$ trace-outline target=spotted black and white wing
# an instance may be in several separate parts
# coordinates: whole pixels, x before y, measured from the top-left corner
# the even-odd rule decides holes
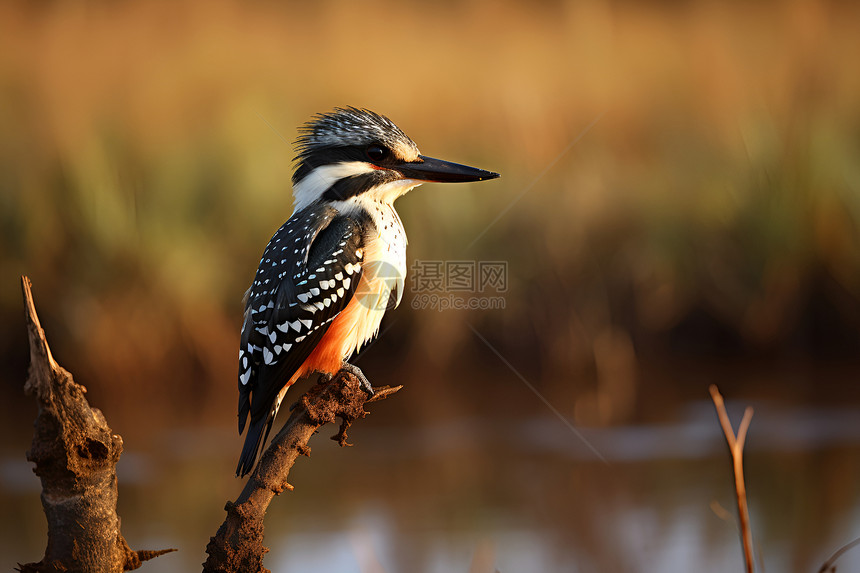
[[[265,250],[247,300],[239,354],[239,431],[241,435],[249,416],[251,421],[236,474],[244,475],[252,470],[261,445],[265,441],[279,407],[278,394],[302,365],[317,345],[334,319],[349,303],[360,280],[362,238],[359,226],[353,219],[339,214],[335,209],[321,205],[310,207],[297,213],[276,232]]]

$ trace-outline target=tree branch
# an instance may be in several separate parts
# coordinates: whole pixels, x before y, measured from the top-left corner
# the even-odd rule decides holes
[[[48,525],[48,542],[44,558],[39,562],[19,566],[21,572],[74,571],[114,573],[138,568],[143,561],[174,550],[154,551],[131,551],[120,531],[120,520],[116,512],[117,494],[116,464],[119,460],[123,445],[121,436],[113,434],[100,410],[90,407],[84,396],[86,389],[74,382],[71,374],[60,366],[54,360],[36,312],[29,278],[22,276],[22,285],[27,322],[31,361],[25,392],[39,401],[34,437],[26,458],[36,464],[34,471],[42,481],[42,503]]]
[[[753,413],[752,407],[747,407],[739,427],[737,437],[734,433],[726,410],[723,398],[715,385],[710,385],[709,390],[713,401],[724,433],[729,447],[733,463],[733,469],[740,524],[746,569],[747,573],[754,573],[753,544],[743,471],[743,449],[747,432]]]
[[[341,418],[342,422],[338,433],[332,438],[342,446],[348,445],[346,431],[352,422],[365,416],[364,403],[385,399],[399,390],[402,386],[377,388],[372,398],[362,389],[357,378],[347,372],[342,371],[328,382],[320,382],[303,395],[293,409],[289,418],[263,455],[236,501],[226,503],[227,517],[215,536],[211,538],[206,550],[209,556],[204,564],[203,573],[268,573],[262,562],[264,554],[268,551],[262,544],[265,513],[274,496],[294,487],[287,482],[289,472],[299,455],[310,456],[308,440],[323,425]]]
[[[818,571],[818,573],[835,573],[836,569],[836,562],[843,554],[857,546],[860,545],[860,537],[846,544],[837,550],[821,567]]]

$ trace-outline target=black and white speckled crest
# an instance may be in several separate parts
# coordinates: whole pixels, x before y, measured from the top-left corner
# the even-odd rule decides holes
[[[350,108],[335,108],[332,112],[316,116],[299,130],[301,135],[296,141],[297,159],[300,160],[316,151],[333,147],[354,146],[362,146],[374,143],[380,143],[391,149],[396,149],[401,146],[409,147],[417,156],[418,149],[415,143],[392,122],[389,118],[366,109]]]

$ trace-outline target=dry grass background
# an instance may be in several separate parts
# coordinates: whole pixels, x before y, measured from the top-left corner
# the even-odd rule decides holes
[[[860,52],[860,7],[850,2],[517,2],[300,3],[156,0],[151,2],[3,3],[0,7],[0,353],[9,416],[28,419],[17,394],[27,365],[17,275],[32,277],[39,309],[57,354],[107,412],[120,412],[123,435],[174,423],[232,425],[240,301],[265,242],[291,211],[289,180],[295,127],[315,113],[340,105],[364,106],[388,115],[416,140],[424,153],[503,172],[492,186],[424,186],[398,203],[410,236],[410,258],[507,260],[511,279],[504,312],[398,311],[398,318],[365,362],[370,370],[396,379],[420,363],[428,381],[407,406],[418,418],[475,411],[489,382],[481,381],[491,359],[467,327],[472,324],[577,424],[608,425],[653,419],[648,406],[658,399],[704,394],[679,372],[721,377],[726,360],[762,395],[837,402],[857,401],[857,389],[804,374],[785,385],[785,373],[812,372],[821,356],[852,374],[860,341],[860,82],[854,55]],[[476,387],[472,398],[458,390],[464,376]],[[563,152],[598,117],[599,121],[568,152]],[[20,444],[24,430],[3,440]]]
[[[540,363],[548,370],[571,369],[579,353],[588,362],[625,360],[633,330],[663,334],[699,308],[747,345],[781,346],[809,327],[799,323],[811,299],[826,297],[856,331],[860,288],[858,137],[860,82],[850,55],[858,52],[857,9],[853,4],[806,1],[746,4],[577,2],[530,5],[511,2],[316,4],[217,2],[3,4],[0,59],[2,226],[2,309],[8,325],[19,309],[14,277],[26,271],[51,299],[50,307],[87,371],[109,380],[137,364],[142,379],[164,378],[166,364],[180,377],[231,379],[240,296],[252,275],[257,252],[290,210],[289,178],[294,128],[313,113],[345,104],[371,107],[394,117],[427,153],[494,168],[506,175],[494,188],[423,189],[401,203],[412,241],[411,256],[421,259],[481,258],[510,260],[512,285],[507,312],[491,319],[511,339],[497,341],[514,353],[524,330],[541,349]],[[414,321],[431,331],[443,359],[467,333],[461,321],[422,312]],[[469,250],[466,246],[598,116],[601,121]],[[1,338],[5,357],[15,349],[13,328]]]

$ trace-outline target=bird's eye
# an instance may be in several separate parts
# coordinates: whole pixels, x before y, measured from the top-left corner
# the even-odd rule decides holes
[[[388,149],[380,145],[373,144],[366,148],[366,154],[368,158],[372,161],[376,162],[381,161],[387,157],[389,153]]]

